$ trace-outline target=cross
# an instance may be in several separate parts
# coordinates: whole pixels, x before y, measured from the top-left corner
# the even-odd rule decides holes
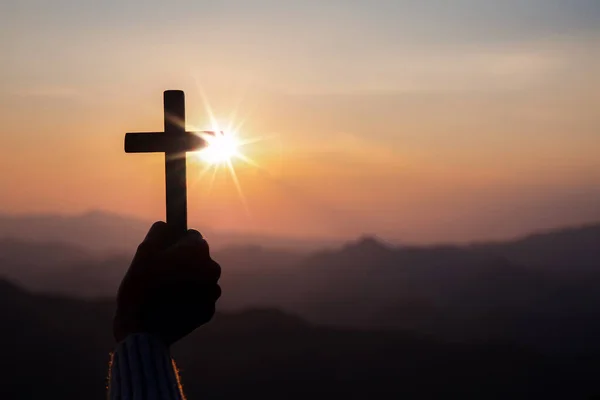
[[[184,92],[180,90],[166,90],[164,94],[164,132],[125,133],[124,149],[126,153],[142,153],[165,152],[166,211],[166,221],[178,235],[183,235],[187,230],[187,196],[186,173],[186,152],[198,150],[206,145],[205,140],[192,132],[186,132],[185,127],[185,101]]]

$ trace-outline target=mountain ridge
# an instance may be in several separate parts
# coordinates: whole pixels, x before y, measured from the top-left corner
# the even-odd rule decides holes
[[[186,394],[191,398],[209,398],[232,399],[243,397],[270,399],[295,399],[366,398],[374,395],[380,398],[445,398],[450,394],[465,399],[587,398],[599,392],[594,368],[599,354],[590,354],[585,357],[544,356],[533,350],[502,341],[483,343],[454,343],[407,331],[375,331],[335,328],[311,324],[295,316],[272,309],[252,309],[235,313],[217,313],[213,320],[174,346],[172,351],[180,369]],[[111,331],[111,322],[114,305],[111,301],[86,301],[54,296],[32,294],[0,279],[0,319],[6,323],[0,334],[4,348],[0,366],[3,382],[0,386],[0,397],[13,399],[60,398],[65,400],[106,398],[106,377],[110,351],[114,346]],[[77,367],[76,376],[67,372],[72,370]]]
[[[148,220],[99,210],[92,210],[76,214],[56,214],[50,213],[12,214],[0,213],[0,238],[11,237],[11,238],[43,242],[50,238],[54,241],[59,241],[74,245],[97,252],[118,252],[127,251],[136,247],[145,236],[152,223]],[[213,248],[221,248],[234,245],[260,245],[267,242],[276,247],[286,249],[299,249],[312,250],[324,245],[340,244],[341,240],[321,238],[295,237],[280,237],[273,235],[254,233],[222,232],[210,227],[202,227],[202,234],[209,239]]]
[[[120,251],[133,249],[142,240],[152,222],[143,219],[100,210],[90,210],[77,214],[33,213],[29,214],[14,214],[0,213],[0,238],[10,238],[44,242],[50,238],[54,241],[60,241],[79,246],[89,250],[110,251]],[[596,235],[600,230],[600,221],[583,224],[576,224],[569,226],[529,233],[500,240],[480,240],[467,242],[407,243],[388,241],[375,234],[358,235],[354,240],[350,237],[337,239],[298,237],[285,237],[257,233],[221,232],[210,227],[203,228],[203,233],[210,241],[213,247],[222,249],[231,246],[248,246],[276,247],[281,249],[313,251],[322,248],[339,248],[353,242],[372,240],[384,246],[393,247],[469,247],[474,248],[487,247],[510,242],[543,240],[547,236],[568,235],[574,232],[586,231]]]
[[[340,246],[309,252],[291,251],[255,245],[226,247],[212,251],[213,257],[221,264],[223,272],[220,283],[224,291],[218,306],[223,310],[237,310],[248,307],[277,307],[300,316],[314,323],[345,327],[374,329],[393,328],[413,330],[459,340],[485,339],[489,337],[509,339],[545,350],[584,351],[600,347],[593,335],[600,336],[600,324],[594,310],[600,307],[600,295],[596,289],[600,284],[600,226],[592,225],[580,229],[572,228],[531,236],[514,241],[466,246],[439,245],[423,246],[390,245],[372,236],[363,237]],[[86,298],[113,297],[130,261],[137,243],[126,252],[82,259],[76,249],[71,255],[67,247],[45,249],[43,245],[20,242],[21,250],[17,251],[6,241],[0,243],[0,273],[33,291],[63,294]],[[570,340],[562,342],[557,335],[546,335],[545,331],[559,333]]]

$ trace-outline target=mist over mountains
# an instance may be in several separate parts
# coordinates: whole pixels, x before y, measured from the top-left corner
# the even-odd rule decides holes
[[[103,211],[91,211],[82,214],[70,215],[40,214],[11,215],[7,214],[0,214],[0,238],[8,238],[45,243],[50,242],[58,242],[79,247],[86,250],[101,254],[125,252],[129,254],[133,251],[144,237],[153,222]],[[202,227],[202,234],[210,240],[212,248],[219,248],[235,245],[257,245],[268,242],[270,247],[299,249],[308,250],[341,243],[341,241],[317,238],[292,238],[253,234],[222,232],[210,228]]]
[[[223,267],[221,310],[243,310],[251,307],[276,308],[298,315],[313,323],[342,327],[366,329],[398,329],[422,333],[447,340],[467,341],[506,340],[543,351],[564,352],[583,352],[599,348],[600,326],[600,290],[600,224],[535,234],[511,241],[467,245],[411,246],[395,246],[367,236],[339,246],[316,250],[289,250],[277,243],[272,247],[234,244],[215,249],[212,255]],[[68,220],[58,234],[51,235],[51,230],[65,221],[59,217],[47,217],[18,221],[5,219],[0,220],[5,238],[0,240],[0,275],[32,291],[88,298],[109,298],[113,296],[137,245],[146,232],[147,224],[136,222],[96,213]],[[82,245],[103,237],[104,251]],[[115,249],[127,242],[132,243],[127,251]],[[36,225],[41,226],[35,237],[31,233]],[[15,230],[14,237],[8,232],[12,226]],[[64,237],[72,237],[70,242],[62,242]]]
[[[600,370],[600,223],[540,233],[506,242],[475,243],[470,245],[396,246],[368,235],[336,246],[291,246],[292,242],[244,241],[242,237],[226,238],[211,252],[223,268],[222,291],[217,319],[184,342],[176,351],[190,398],[236,398],[245,393],[268,398],[330,398],[336,396],[355,398],[376,394],[384,398],[438,398],[450,393],[463,398],[587,398],[600,392],[595,379]],[[0,217],[0,318],[7,327],[0,338],[8,346],[1,369],[3,398],[40,398],[41,388],[24,385],[31,374],[46,389],[62,395],[66,399],[103,397],[107,355],[112,344],[110,336],[111,300],[136,248],[148,229],[148,223],[94,212],[74,218],[52,216]],[[75,383],[63,377],[63,370],[77,364],[82,378]],[[18,349],[27,347],[31,350],[24,356]]]

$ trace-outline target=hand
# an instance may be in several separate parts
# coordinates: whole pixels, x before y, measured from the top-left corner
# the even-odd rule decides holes
[[[210,258],[208,245],[200,233],[194,230],[188,230],[185,236],[176,240],[169,226],[163,222],[156,222],[151,228],[143,242],[139,246],[132,262],[120,286],[117,297],[117,307],[113,329],[115,338],[118,342],[124,340],[129,334],[143,332],[156,334],[167,345],[171,345],[211,319],[215,311],[215,304],[221,293],[221,289],[217,283],[221,272],[220,266]]]

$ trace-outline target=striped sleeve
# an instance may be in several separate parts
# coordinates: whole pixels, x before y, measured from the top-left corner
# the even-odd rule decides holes
[[[177,373],[167,347],[155,336],[146,333],[132,334],[118,345],[112,356],[112,360],[109,379],[109,400],[185,400],[181,392]]]

